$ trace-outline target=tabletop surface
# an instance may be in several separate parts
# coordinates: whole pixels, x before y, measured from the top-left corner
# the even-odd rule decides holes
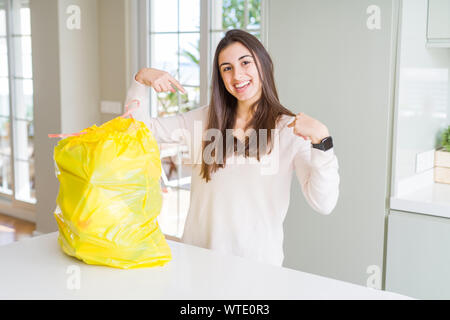
[[[8,245],[0,246],[0,299],[195,299],[344,299],[409,299],[402,295],[369,288],[290,269],[268,265],[233,256],[223,255],[217,252],[168,240],[172,253],[172,260],[162,267],[127,270],[86,264],[63,253],[57,241],[58,232],[55,232],[33,238],[25,239]]]

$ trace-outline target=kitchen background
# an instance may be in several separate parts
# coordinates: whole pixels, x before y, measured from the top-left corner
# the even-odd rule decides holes
[[[0,245],[16,240],[28,234],[38,235],[58,230],[53,215],[58,187],[52,156],[57,139],[49,139],[46,134],[77,132],[94,124],[99,125],[121,114],[126,92],[135,72],[145,65],[163,69],[177,77],[188,91],[187,95],[151,93],[151,116],[167,116],[208,104],[210,68],[215,46],[228,28],[240,28],[251,32],[265,44],[274,60],[276,80],[281,102],[295,113],[304,112],[326,123],[333,137],[341,175],[340,199],[332,215],[324,216],[312,211],[302,195],[297,180],[293,179],[290,208],[285,223],[285,267],[421,298],[450,298],[450,179],[448,153],[440,151],[442,133],[450,124],[449,80],[450,52],[450,0],[160,0],[0,0],[0,205]],[[181,237],[189,203],[190,169],[183,161],[185,153],[182,145],[160,145],[164,173],[161,181],[164,203],[159,220],[164,233],[172,239]]]

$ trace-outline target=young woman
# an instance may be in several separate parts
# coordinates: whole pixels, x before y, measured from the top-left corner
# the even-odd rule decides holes
[[[134,112],[133,117],[146,123],[158,142],[183,142],[189,145],[195,159],[192,163],[190,206],[182,239],[186,243],[281,266],[283,261],[283,222],[289,206],[291,182],[294,170],[300,183],[303,194],[311,207],[319,213],[328,214],[333,210],[337,202],[339,191],[338,164],[327,127],[322,123],[303,113],[294,114],[280,104],[274,81],[272,61],[268,53],[256,37],[242,30],[229,30],[217,46],[213,63],[211,100],[209,104],[186,113],[164,118],[149,118],[147,86],[151,87],[157,92],[175,91],[175,87],[184,93],[184,88],[166,72],[146,67],[136,74],[127,96],[127,102],[136,99],[140,100],[142,107]],[[250,138],[248,132],[256,133],[256,141]],[[236,149],[245,150],[236,156]]]

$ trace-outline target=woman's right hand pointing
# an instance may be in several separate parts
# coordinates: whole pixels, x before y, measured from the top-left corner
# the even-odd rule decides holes
[[[169,91],[174,93],[176,92],[175,87],[181,91],[182,93],[186,93],[185,89],[181,86],[179,82],[168,73],[168,72],[156,69],[150,68],[143,68],[136,74],[135,79],[138,82],[151,87],[157,92],[167,92]]]

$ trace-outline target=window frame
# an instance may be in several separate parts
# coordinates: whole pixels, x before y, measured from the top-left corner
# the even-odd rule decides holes
[[[11,186],[12,192],[11,194],[5,193],[0,191],[0,203],[10,203],[12,208],[23,209],[27,211],[33,212],[37,203],[37,199],[33,202],[24,201],[16,198],[17,174],[16,169],[16,162],[21,161],[25,161],[29,163],[36,160],[32,158],[26,160],[18,159],[16,156],[19,140],[17,142],[16,121],[27,120],[17,118],[15,108],[17,96],[15,80],[31,80],[33,84],[33,74],[30,78],[22,76],[18,76],[15,74],[16,66],[16,53],[14,41],[15,38],[20,38],[24,36],[29,36],[32,40],[31,29],[30,27],[30,34],[16,34],[13,25],[13,0],[5,0],[5,21],[6,39],[8,66],[8,89],[9,105],[10,141],[9,141],[11,150],[10,161],[12,177]],[[4,208],[5,212],[11,210],[8,208]],[[29,175],[28,180],[31,179]]]

